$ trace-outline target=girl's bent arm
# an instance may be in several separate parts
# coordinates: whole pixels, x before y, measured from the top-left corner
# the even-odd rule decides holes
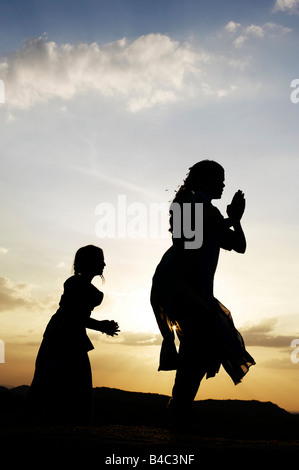
[[[116,335],[119,330],[118,324],[113,320],[105,320],[101,321],[91,318],[89,318],[86,323],[86,327],[112,336]]]
[[[232,249],[237,252],[243,254],[245,253],[246,249],[246,240],[245,235],[242,228],[240,220],[232,220],[232,225],[234,229],[234,240]]]

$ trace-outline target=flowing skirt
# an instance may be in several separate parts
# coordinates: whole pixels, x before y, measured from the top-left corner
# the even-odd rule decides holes
[[[181,280],[176,286],[164,284],[154,279],[151,294],[151,304],[163,337],[160,357],[159,370],[174,370],[178,368],[179,358],[174,342],[173,326],[178,336],[183,350],[188,350],[188,359],[193,365],[194,369],[198,368],[205,369],[207,378],[215,376],[221,364],[235,384],[239,384],[244,376],[255,362],[251,355],[246,351],[244,341],[239,331],[235,328],[231,313],[223,304],[213,297],[205,298],[196,291],[193,286]]]
[[[76,344],[73,344],[47,336],[43,338],[37,357],[34,376],[29,390],[28,399],[28,406],[31,422],[38,424],[58,424],[62,425],[83,424],[89,424],[92,416],[92,378],[88,352]]]

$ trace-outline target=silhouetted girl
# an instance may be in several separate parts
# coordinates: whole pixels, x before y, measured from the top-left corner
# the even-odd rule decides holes
[[[224,169],[215,161],[205,160],[194,165],[176,195],[173,202],[177,203],[183,214],[188,204],[191,209],[193,229],[203,231],[203,245],[195,249],[186,247],[183,230],[180,237],[173,237],[173,243],[163,256],[154,274],[151,295],[151,302],[163,339],[160,357],[159,370],[177,370],[169,408],[185,413],[193,402],[203,376],[212,377],[219,371],[221,363],[235,384],[239,383],[248,370],[255,362],[245,349],[242,337],[234,326],[230,312],[214,297],[213,282],[220,249],[233,250],[239,253],[244,253],[246,249],[246,240],[240,223],[245,207],[245,200],[242,192],[238,190],[227,210],[228,218],[224,219],[218,209],[212,205],[211,200],[221,198],[224,185]],[[196,226],[195,203],[201,203],[203,208],[202,224]],[[174,210],[170,218],[170,231],[174,233],[174,224],[182,224],[183,219],[176,219],[178,212]],[[180,340],[179,353],[177,354],[174,342],[174,328]]]
[[[86,333],[86,328],[90,328],[112,336],[117,335],[119,325],[114,321],[100,321],[90,318],[91,312],[96,306],[100,305],[103,299],[103,293],[96,288],[91,282],[94,276],[102,275],[105,264],[102,249],[92,245],[88,245],[79,249],[75,255],[74,264],[74,275],[66,280],[57,312],[52,317],[47,325],[37,357],[34,376],[29,392],[29,402],[34,422],[42,424],[89,424],[92,414],[92,378],[88,352],[94,348]]]

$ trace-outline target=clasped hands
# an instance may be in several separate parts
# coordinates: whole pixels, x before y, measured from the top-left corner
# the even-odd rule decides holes
[[[240,221],[243,215],[245,208],[245,200],[244,193],[240,190],[238,190],[233,197],[232,200],[231,204],[227,206],[227,211],[226,211],[229,218],[233,220]]]

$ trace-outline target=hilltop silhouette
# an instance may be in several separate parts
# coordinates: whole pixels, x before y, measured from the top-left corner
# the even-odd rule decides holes
[[[162,455],[185,454],[197,456],[197,462],[203,462],[206,458],[211,462],[220,462],[223,457],[229,458],[239,452],[243,455],[246,450],[246,462],[265,457],[268,462],[281,462],[285,464],[298,462],[299,452],[298,430],[299,416],[291,413],[270,402],[235,400],[199,400],[194,403],[194,425],[192,429],[187,429],[177,432],[169,429],[166,406],[169,396],[152,393],[141,393],[103,387],[93,389],[94,399],[94,418],[91,426],[61,427],[37,427],[26,423],[26,397],[28,390],[27,386],[12,388],[0,387],[0,437],[3,450],[18,449],[18,455],[38,448],[52,457],[58,452],[68,460],[88,451],[88,457],[97,456],[99,465],[107,455],[140,455],[157,454]]]

